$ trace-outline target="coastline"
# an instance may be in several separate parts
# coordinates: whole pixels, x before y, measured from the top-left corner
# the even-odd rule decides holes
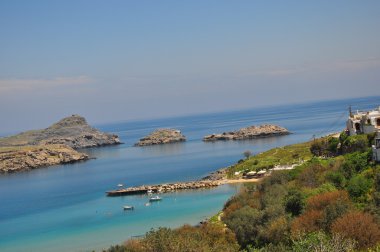
[[[19,237],[16,242],[25,244],[26,239],[35,239],[37,244],[31,244],[33,248],[40,246],[35,237],[39,236],[43,240],[48,226],[42,222],[36,224],[36,234],[27,233],[26,227],[31,224],[39,213],[43,211],[44,218],[48,218],[50,225],[62,224],[62,228],[69,232],[84,236],[83,240],[94,240],[94,235],[101,237],[107,235],[100,225],[108,225],[108,232],[117,233],[116,224],[125,226],[124,233],[133,233],[132,228],[137,221],[141,221],[138,225],[142,231],[137,234],[143,234],[145,230],[149,231],[151,223],[147,224],[143,221],[155,215],[165,223],[170,223],[172,219],[167,212],[169,208],[183,209],[184,213],[176,219],[176,224],[192,223],[218,212],[230,196],[226,194],[211,205],[207,203],[204,197],[219,189],[201,190],[196,198],[192,196],[181,202],[179,195],[174,202],[174,196],[179,194],[173,192],[173,200],[166,197],[161,204],[156,204],[150,208],[145,208],[144,213],[123,213],[121,207],[124,203],[137,205],[141,201],[139,197],[128,197],[109,200],[103,195],[108,186],[116,185],[120,182],[130,184],[151,184],[180,180],[189,177],[190,180],[200,178],[219,167],[226,167],[242,158],[243,151],[250,149],[256,153],[260,153],[278,146],[284,146],[309,140],[312,132],[319,132],[323,130],[319,126],[328,122],[322,117],[325,112],[318,114],[324,107],[318,106],[317,114],[320,124],[312,125],[308,122],[314,119],[306,113],[301,115],[302,119],[292,128],[293,134],[282,138],[235,142],[221,142],[217,144],[204,144],[192,141],[193,137],[198,139],[205,134],[193,125],[187,124],[182,129],[188,131],[195,130],[189,142],[179,145],[166,146],[150,148],[130,148],[126,145],[102,149],[91,149],[87,151],[99,159],[89,162],[83,162],[64,167],[64,169],[41,169],[26,173],[3,177],[2,188],[8,187],[14,189],[14,194],[9,201],[9,205],[1,211],[3,217],[8,219],[12,225],[2,225],[4,231],[3,236],[11,241],[16,239],[9,234]],[[222,114],[212,121],[223,123],[226,119],[234,121],[234,125],[229,127],[240,128],[240,118],[246,118],[251,115],[247,112],[233,113],[232,118]],[[128,237],[120,235],[101,242],[104,247],[124,241]],[[278,119],[280,124],[289,125],[291,119],[287,119],[287,110],[280,108],[278,113],[284,115]],[[83,221],[83,230],[78,230],[63,223],[70,223],[73,219]],[[30,204],[29,208],[24,210],[12,203],[13,199],[22,198],[25,204]],[[29,189],[33,184],[45,186],[51,189],[47,198],[43,201],[39,195],[45,195],[42,186],[33,187],[33,191]],[[109,127],[105,129],[118,133],[132,127],[130,124],[124,124],[115,130]],[[138,139],[142,131],[132,131],[125,133],[131,139]],[[191,212],[201,211],[196,216],[185,210],[189,207],[185,201],[190,201],[194,207]],[[23,226],[12,220],[12,213],[22,217]],[[139,129],[146,129],[152,122],[144,122],[133,126]],[[100,210],[104,212],[112,212],[113,216],[103,216],[92,214]],[[57,235],[55,245],[59,246],[65,234]],[[50,202],[54,196],[61,199],[54,207]],[[255,116],[253,120],[266,120],[260,117],[259,111],[255,111]],[[0,242],[5,251],[11,251],[11,247]],[[86,248],[85,241],[78,241],[78,247]],[[93,224],[85,221],[92,218],[98,221]],[[170,123],[176,125],[185,120],[181,119]],[[70,207],[61,212],[60,208],[64,205]],[[190,195],[193,191],[185,191],[182,195]],[[164,123],[158,122],[159,127],[167,127]],[[138,167],[138,171],[131,173],[133,167]],[[75,203],[84,200],[87,204],[79,204]],[[1,199],[7,199],[7,195],[3,194]],[[87,199],[96,199],[100,197],[98,201],[90,201]],[[204,208],[210,208],[210,212],[203,211]],[[240,179],[240,184],[249,181]],[[41,204],[31,204],[32,200]],[[11,226],[12,230],[7,230],[6,226]],[[220,192],[226,190],[221,186]],[[214,194],[209,200],[218,196]],[[237,181],[230,180],[232,185]],[[135,223],[128,222],[136,219]],[[107,179],[105,187],[103,182]],[[219,131],[225,131],[224,127]]]

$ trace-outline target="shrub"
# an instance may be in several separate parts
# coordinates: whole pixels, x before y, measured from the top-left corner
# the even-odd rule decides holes
[[[259,236],[258,236],[260,244],[270,244],[268,243],[277,244],[281,244],[282,242],[286,242],[290,229],[290,227],[288,219],[283,215],[280,216],[276,218],[275,217],[259,230]]]
[[[285,211],[292,214],[292,216],[297,216],[301,214],[303,210],[305,205],[304,201],[304,197],[301,192],[295,189],[289,191],[285,199]]]
[[[326,179],[332,183],[333,183],[336,188],[343,189],[345,186],[347,182],[345,177],[341,172],[337,171],[331,171],[326,174]]]
[[[224,221],[227,225],[235,234],[238,241],[240,245],[244,247],[249,244],[254,244],[259,232],[259,229],[262,224],[263,220],[263,212],[256,209],[246,206],[237,210],[231,214],[226,218],[224,218]]]
[[[357,241],[357,248],[362,249],[369,248],[375,246],[380,240],[380,227],[376,222],[372,215],[366,213],[360,212],[349,212],[336,220],[333,224],[331,229],[333,233],[342,235],[345,238],[352,239]]]
[[[319,210],[309,210],[293,220],[291,227],[291,232],[293,237],[295,237],[303,233],[307,233],[317,231],[319,230],[323,219],[323,211]]]
[[[353,251],[355,247],[355,241],[349,239],[345,239],[339,235],[328,236],[325,232],[318,232],[310,233],[306,235],[301,235],[294,240],[293,241],[292,251],[295,252],[313,251],[324,252],[346,252]]]
[[[348,184],[347,189],[351,197],[358,199],[358,198],[363,197],[366,195],[371,188],[372,186],[372,181],[369,179],[368,179],[361,175],[357,175],[350,180]]]
[[[329,192],[321,194],[311,197],[307,200],[307,210],[323,210],[329,205],[338,201],[341,202],[349,202],[349,199],[348,195],[346,191],[332,191],[334,192]]]
[[[329,231],[332,223],[339,217],[346,213],[351,207],[351,203],[349,199],[348,195],[346,191],[334,191],[317,195],[309,198],[306,205],[306,211],[294,220],[292,224],[291,230],[292,236],[297,235],[301,233],[305,233],[312,232],[322,229],[322,230]]]
[[[371,160],[370,153],[368,152],[359,153],[361,152],[354,152],[356,153],[348,154],[344,156],[345,160],[342,165],[340,171],[344,174],[347,179],[349,179],[355,175],[355,174],[360,172],[364,170],[368,167],[369,163],[370,158]]]
[[[323,182],[324,181],[323,174],[327,169],[328,168],[324,167],[321,163],[314,162],[316,163],[311,163],[307,168],[302,171],[296,179],[298,185],[302,187],[307,187],[312,188],[320,186]]]
[[[342,143],[342,152],[345,153],[359,152],[363,152],[367,151],[370,146],[370,143],[366,135],[357,135],[353,136],[350,136],[345,139]]]
[[[179,252],[194,251],[207,252],[217,251],[234,252],[239,250],[239,246],[236,242],[235,236],[230,231],[216,225],[208,224],[199,227],[194,227],[186,225],[178,229],[174,230],[167,228],[159,228],[156,230],[152,230],[145,235],[145,237],[139,240],[129,240],[124,245],[112,247],[107,251],[112,252],[164,252],[168,251]]]

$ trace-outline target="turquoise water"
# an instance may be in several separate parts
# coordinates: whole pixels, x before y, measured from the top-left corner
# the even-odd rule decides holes
[[[146,206],[147,196],[105,197],[105,191],[115,188],[117,184],[123,183],[127,186],[191,180],[198,179],[219,168],[233,164],[243,157],[242,153],[247,150],[257,153],[276,147],[309,140],[314,135],[321,135],[341,130],[344,126],[348,105],[352,104],[354,109],[368,109],[376,107],[380,104],[380,97],[329,101],[210,114],[146,121],[118,123],[96,126],[102,130],[113,132],[120,135],[125,145],[83,150],[96,159],[80,163],[52,167],[0,177],[0,251],[82,251],[99,250],[121,242],[129,237],[142,235],[153,227],[163,226],[176,227],[186,223],[195,224],[219,211],[227,199],[239,189],[235,186],[227,185],[208,190],[184,191],[163,195],[163,201]],[[245,126],[263,123],[275,123],[286,127],[294,133],[288,136],[242,141],[205,143],[200,140],[206,134],[237,129]],[[132,146],[134,142],[154,129],[164,127],[179,128],[187,136],[188,141],[184,143],[138,148]],[[122,205],[135,205],[135,211],[123,211]]]

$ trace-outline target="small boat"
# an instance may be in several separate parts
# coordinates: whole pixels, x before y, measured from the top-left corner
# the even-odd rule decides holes
[[[154,191],[150,189],[148,190],[147,191],[148,194],[152,194],[153,192]]]
[[[152,197],[148,200],[151,201],[161,201],[162,199],[162,198],[158,196],[153,196],[155,197]]]
[[[116,185],[119,187],[123,187],[124,185],[120,183],[121,184]]]
[[[122,209],[127,210],[134,210],[134,207],[133,206],[129,206],[127,205],[122,207],[124,208]]]

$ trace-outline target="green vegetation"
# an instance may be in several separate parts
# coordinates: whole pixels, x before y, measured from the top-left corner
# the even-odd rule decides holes
[[[218,252],[222,251],[227,252],[234,252],[239,250],[239,246],[236,241],[234,234],[229,230],[213,224],[206,224],[199,227],[194,227],[186,225],[178,229],[173,230],[168,228],[160,228],[156,230],[152,230],[145,235],[142,239],[136,239],[128,240],[125,244],[114,246],[107,250],[109,252],[170,252]]]
[[[228,177],[233,177],[235,172],[242,172],[257,171],[265,169],[269,169],[273,168],[277,165],[288,165],[297,164],[303,161],[308,160],[312,158],[312,154],[310,150],[312,142],[308,142],[304,143],[298,144],[272,149],[254,156],[248,157],[247,160],[242,161],[228,169]]]
[[[240,191],[226,203],[221,215],[222,223],[218,219],[219,213],[211,218],[210,224],[197,227],[185,226],[177,230],[161,229],[149,232],[143,239],[128,241],[124,246],[112,247],[109,251],[241,251],[249,252],[280,251],[330,251],[334,252],[353,251],[380,251],[380,166],[372,162],[370,149],[371,137],[365,135],[348,137],[344,135],[339,138],[326,138],[302,144],[277,148],[250,158],[230,168],[230,172],[261,169],[272,166],[296,163],[299,159],[305,162],[290,171],[276,171],[257,184],[245,184]]]

